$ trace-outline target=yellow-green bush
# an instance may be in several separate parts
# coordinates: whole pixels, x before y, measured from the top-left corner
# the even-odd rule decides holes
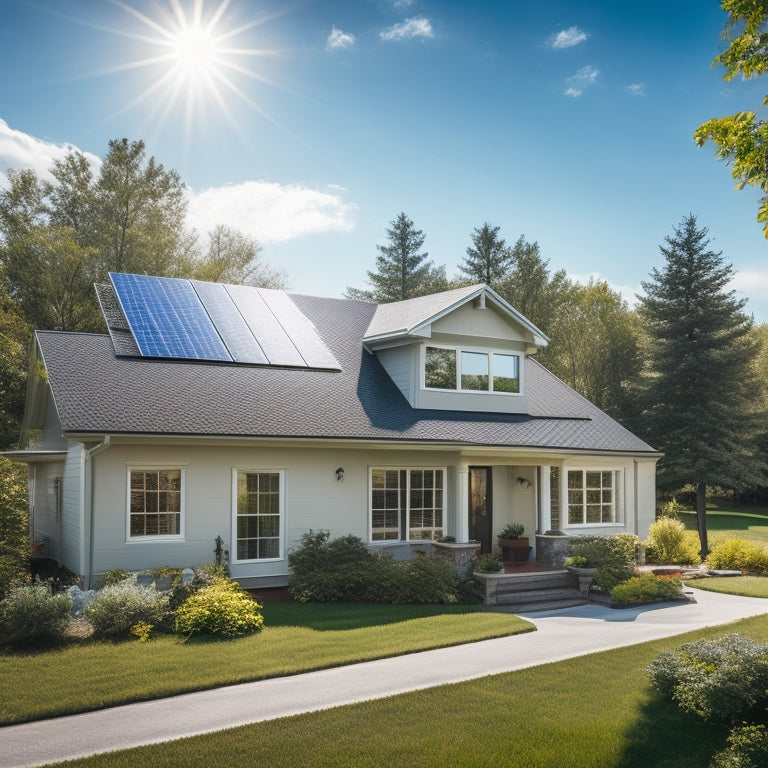
[[[648,536],[646,540],[646,558],[647,562],[663,564],[697,564],[701,562],[697,544],[698,540],[688,534],[683,523],[670,517],[660,517],[650,526]]]
[[[262,606],[251,598],[236,582],[228,578],[216,577],[211,583],[192,595],[177,609],[175,617],[175,630],[183,635],[203,635],[229,637],[236,637],[255,633],[263,627]]]
[[[722,541],[713,547],[707,559],[707,565],[713,569],[738,570],[764,574],[768,572],[768,552],[757,543],[739,539],[730,538]]]
[[[652,573],[643,573],[616,585],[611,591],[611,597],[614,602],[622,604],[640,604],[662,600],[675,599],[681,597],[680,583],[677,579],[661,578],[656,576]]]

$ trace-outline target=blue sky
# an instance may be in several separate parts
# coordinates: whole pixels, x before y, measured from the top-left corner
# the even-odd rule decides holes
[[[552,269],[564,268],[572,278],[603,278],[631,299],[653,267],[663,264],[658,247],[684,216],[693,212],[738,274],[734,284],[759,322],[768,322],[768,247],[755,218],[757,194],[734,191],[728,168],[691,140],[694,129],[707,118],[756,107],[764,96],[765,83],[723,83],[722,72],[709,66],[720,48],[725,16],[715,0],[620,2],[468,2],[428,0],[283,1],[271,0],[122,0],[5,0],[0,11],[0,185],[7,168],[32,167],[42,172],[70,146],[102,157],[111,138],[143,139],[155,159],[178,172],[190,188],[190,223],[201,232],[225,222],[258,238],[267,262],[286,271],[291,290],[337,297],[349,286],[363,287],[389,221],[404,210],[425,234],[429,257],[455,275],[475,227],[490,221],[510,243],[520,235],[538,242]],[[176,33],[180,18],[194,28],[195,6],[220,40],[201,43],[188,66]]]

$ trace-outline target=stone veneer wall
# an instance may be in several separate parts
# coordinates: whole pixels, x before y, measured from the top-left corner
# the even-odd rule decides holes
[[[564,535],[548,534],[536,534],[536,561],[538,565],[548,568],[563,568],[565,559],[568,555],[568,549],[569,537]]]

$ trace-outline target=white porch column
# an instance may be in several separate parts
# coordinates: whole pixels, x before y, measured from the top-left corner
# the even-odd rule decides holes
[[[539,512],[539,532],[543,534],[552,529],[551,513],[550,474],[550,465],[538,466],[538,490]]]
[[[456,541],[463,544],[469,540],[469,464],[459,464],[456,468],[456,476],[455,491],[457,520]]]

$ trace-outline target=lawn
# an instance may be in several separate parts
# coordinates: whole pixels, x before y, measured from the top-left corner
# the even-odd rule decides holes
[[[512,615],[483,612],[479,606],[448,606],[267,603],[264,608],[265,629],[257,635],[230,641],[186,642],[175,636],[163,636],[145,643],[134,641],[119,643],[87,642],[72,643],[57,650],[0,655],[0,725],[28,721],[260,679],[282,676],[534,630],[531,623]]]
[[[729,506],[724,502],[707,501],[707,526],[710,547],[717,543],[720,538],[736,538],[768,544],[768,509],[761,507],[737,507]],[[695,511],[683,511],[680,516],[687,529],[697,531],[696,515]]]
[[[768,615],[720,627],[463,683],[424,690],[375,701],[277,720],[167,743],[74,761],[66,765],[87,768],[132,768],[148,764],[156,768],[204,764],[209,768],[296,768],[442,768],[447,765],[463,768],[701,768],[708,765],[713,754],[724,747],[728,730],[703,723],[655,696],[643,671],[663,648],[675,647],[695,639],[720,636],[735,631],[768,643]]]
[[[731,577],[714,577],[702,579],[694,579],[687,583],[699,589],[722,593],[749,597],[768,598],[768,577],[754,576],[735,576]]]

